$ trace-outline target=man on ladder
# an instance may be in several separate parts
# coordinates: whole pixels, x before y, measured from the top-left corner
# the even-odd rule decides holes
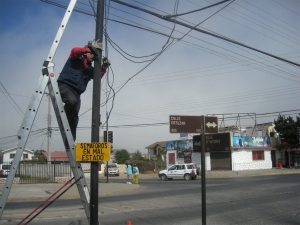
[[[58,79],[58,85],[60,92],[62,100],[65,104],[64,107],[74,141],[76,140],[76,131],[79,119],[78,115],[79,113],[81,103],[80,96],[86,89],[88,83],[93,77],[93,71],[92,62],[98,59],[99,51],[102,51],[102,43],[98,40],[93,43],[89,42],[89,44],[82,48],[76,47],[72,49],[68,59],[63,68]],[[101,79],[106,72],[107,68],[110,66],[110,62],[107,58],[103,58],[101,73]]]

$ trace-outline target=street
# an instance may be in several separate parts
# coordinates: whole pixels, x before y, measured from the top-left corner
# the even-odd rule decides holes
[[[243,224],[247,225],[270,224],[274,225],[291,224],[300,224],[300,178],[299,174],[291,174],[289,175],[281,175],[235,178],[211,179],[206,179],[206,218],[207,224]],[[141,188],[134,192],[126,193],[118,195],[101,197],[99,199],[99,221],[101,225],[117,225],[126,224],[128,220],[134,225],[154,224],[157,225],[183,225],[202,224],[201,187],[201,178],[194,181],[176,180],[162,182],[158,179],[140,180],[140,184]],[[29,224],[55,224],[84,225],[88,223],[83,210],[79,199],[71,200],[59,200],[54,203]],[[41,203],[39,202],[22,202],[22,204],[15,202],[9,202],[2,218],[1,224],[16,224],[36,207]],[[117,182],[124,183],[126,180],[110,178],[110,182]],[[106,179],[100,179],[99,182],[106,182]]]

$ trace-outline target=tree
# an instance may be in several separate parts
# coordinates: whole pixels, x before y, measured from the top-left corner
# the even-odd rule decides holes
[[[153,156],[153,160],[157,161],[158,160],[165,161],[166,151],[164,148],[160,148],[162,149],[159,149],[157,154],[154,158]]]
[[[295,148],[299,147],[299,140],[297,137],[297,127],[300,127],[300,117],[296,116],[296,121],[294,121],[293,117],[288,116],[286,119],[285,116],[279,115],[277,120],[274,120],[275,128],[275,129],[279,134],[279,138],[282,144],[283,142],[287,143],[290,147],[291,148]]]
[[[116,151],[115,154],[115,158],[118,164],[123,164],[130,159],[130,155],[127,150],[123,149],[122,150]]]
[[[34,156],[33,156],[31,161],[42,162],[43,162],[47,161],[47,157],[46,159],[45,155],[43,155],[43,152],[47,152],[44,150],[37,150],[34,152]]]
[[[132,159],[135,160],[141,160],[142,159],[142,155],[140,151],[138,149],[136,152],[132,154]]]

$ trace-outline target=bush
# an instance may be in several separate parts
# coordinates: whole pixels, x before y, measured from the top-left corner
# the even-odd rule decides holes
[[[130,164],[134,165],[135,164],[136,164],[138,168],[140,173],[150,173],[148,172],[156,173],[161,170],[166,169],[166,162],[159,161],[159,162],[148,161],[136,160],[130,160]]]

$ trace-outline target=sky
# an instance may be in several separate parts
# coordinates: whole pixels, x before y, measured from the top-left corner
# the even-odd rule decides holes
[[[106,0],[105,28],[109,38],[103,38],[103,54],[111,60],[110,70],[102,80],[100,119],[104,124],[109,113],[108,129],[114,132],[113,149],[125,149],[131,152],[139,151],[146,153],[146,147],[158,141],[180,140],[180,134],[170,134],[169,115],[185,115],[190,116],[213,115],[219,117],[219,126],[239,125],[243,128],[273,121],[280,114],[294,117],[300,113],[300,12],[300,0],[241,0],[231,1],[200,11],[179,15],[209,6],[218,2],[213,0],[202,1],[192,0],[123,0],[127,3],[163,15],[176,15],[172,19],[226,38],[269,54],[267,55],[221,39],[162,19],[136,9]],[[0,150],[16,147],[18,142],[17,135],[40,74],[41,70],[65,13],[65,9],[39,0],[0,0],[0,9]],[[64,65],[72,48],[83,46],[95,38],[96,23],[88,0],[79,0],[74,8],[85,13],[73,12],[62,37],[53,60],[56,79]],[[38,112],[26,148],[33,150],[42,149],[47,150],[48,100],[45,94]],[[91,142],[91,124],[93,81],[91,81],[85,93],[81,95],[82,104],[76,142]],[[64,151],[64,147],[53,110],[51,105],[50,111],[51,121],[51,151]],[[51,0],[54,4],[69,5],[69,0]],[[100,135],[102,135],[106,127],[100,127]],[[113,100],[110,86],[116,93]],[[287,63],[270,55],[285,59]],[[91,1],[96,11],[96,2]]]

